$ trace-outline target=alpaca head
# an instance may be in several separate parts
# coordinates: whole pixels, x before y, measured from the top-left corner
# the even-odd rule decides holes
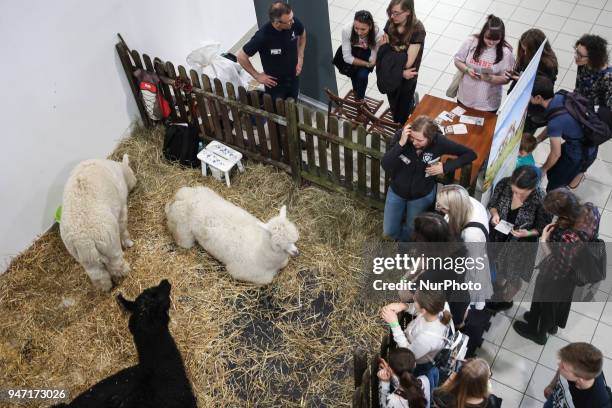
[[[279,252],[285,252],[292,256],[297,256],[299,251],[295,244],[299,238],[299,234],[294,224],[287,219],[286,214],[286,206],[283,206],[280,211],[279,215],[272,218],[265,224],[261,223],[262,228],[269,232],[273,249]]]
[[[137,183],[137,180],[132,169],[131,168],[129,164],[129,159],[128,154],[124,154],[123,157],[121,165],[123,174],[129,191],[133,190],[133,189]]]
[[[133,335],[147,335],[152,334],[168,327],[169,318],[168,313],[170,305],[170,294],[171,286],[168,280],[164,280],[157,286],[146,289],[133,301],[126,300],[120,293],[117,297],[118,302],[130,313],[129,327],[130,331]]]

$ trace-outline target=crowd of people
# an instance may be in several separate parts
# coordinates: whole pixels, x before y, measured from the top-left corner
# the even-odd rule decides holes
[[[497,183],[486,206],[474,198],[461,186],[451,185],[438,188],[435,176],[452,172],[477,158],[474,151],[445,137],[432,118],[422,116],[411,119],[411,124],[402,127],[391,141],[380,165],[391,176],[384,211],[383,234],[393,241],[444,243],[443,255],[477,257],[479,248],[489,251],[490,259],[484,270],[468,269],[464,275],[437,268],[412,271],[410,280],[479,282],[481,290],[400,292],[400,301],[383,307],[380,315],[389,327],[397,347],[380,364],[380,402],[382,407],[499,407],[501,403],[490,387],[491,369],[485,360],[475,357],[468,359],[441,385],[432,361],[444,346],[449,325],[461,330],[472,310],[507,310],[523,284],[532,280],[539,244],[557,255],[540,264],[534,292],[539,295],[521,321],[512,325],[519,335],[543,345],[549,335],[566,326],[575,287],[572,264],[580,245],[597,239],[600,215],[596,205],[580,202],[574,191],[597,156],[597,147],[585,143],[584,125],[565,108],[567,98],[582,97],[592,111],[612,108],[612,69],[609,65],[607,41],[596,34],[584,34],[575,43],[576,83],[573,93],[554,91],[560,65],[548,41],[544,44],[525,121],[515,172]],[[428,30],[415,14],[414,0],[391,0],[386,10],[389,19],[379,27],[369,10],[356,11],[353,22],[342,29],[342,41],[333,62],[340,72],[349,77],[357,100],[365,98],[370,74],[375,70],[378,89],[387,95],[395,122],[404,124],[414,109],[414,96]],[[506,40],[504,21],[490,14],[479,32],[468,36],[453,57],[459,74],[457,102],[467,108],[496,113],[501,104],[504,84],[511,91],[547,36],[535,27],[522,34],[515,50]],[[275,98],[297,98],[306,42],[306,30],[287,3],[276,1],[270,6],[269,19],[238,54],[238,62]],[[564,389],[575,407],[612,407],[612,401],[602,373],[603,356],[599,350],[587,343],[572,343],[559,350],[559,370],[545,391],[546,407],[556,407]],[[542,166],[537,167],[532,151],[548,137],[550,150]],[[400,312],[409,312],[415,316],[404,330],[397,319]],[[248,59],[259,51],[264,72],[258,72]],[[496,227],[503,221],[515,226],[505,234]],[[513,243],[524,243],[520,258],[513,251]],[[570,243],[556,248],[548,243]],[[443,155],[450,155],[455,158],[442,162]],[[486,249],[485,243],[502,244]],[[545,191],[542,186],[544,176],[547,180]]]

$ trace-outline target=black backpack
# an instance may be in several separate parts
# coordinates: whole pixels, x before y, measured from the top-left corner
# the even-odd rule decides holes
[[[603,143],[612,138],[612,115],[608,107],[600,105],[597,113],[590,108],[589,100],[585,97],[576,93],[561,90],[557,93],[565,96],[564,106],[552,109],[548,114],[547,119],[550,120],[564,113],[569,113],[574,119],[578,121],[583,131],[583,144],[589,146],[598,146]]]
[[[180,123],[170,123],[166,129],[163,148],[163,157],[172,162],[177,162],[182,165],[192,167],[196,167],[201,163],[197,157],[200,139],[198,133],[198,128],[192,124]]]

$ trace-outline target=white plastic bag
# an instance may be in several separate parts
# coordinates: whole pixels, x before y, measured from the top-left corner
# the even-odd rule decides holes
[[[239,64],[221,56],[220,49],[220,44],[212,41],[205,41],[201,43],[201,47],[191,52],[187,57],[187,62],[191,68],[195,70],[200,74],[206,74],[212,80],[217,77],[225,87],[226,82],[232,83],[237,92],[238,87],[242,85],[245,89],[249,89],[249,82],[254,79]]]

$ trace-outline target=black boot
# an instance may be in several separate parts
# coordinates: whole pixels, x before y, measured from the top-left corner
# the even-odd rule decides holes
[[[558,328],[559,327],[555,326],[554,327],[548,330],[547,332],[552,335],[557,334],[558,330]],[[530,321],[530,318],[531,316],[529,311],[528,311],[523,314],[523,316],[524,320],[528,322]]]
[[[513,325],[516,332],[521,336],[531,340],[537,344],[541,345],[545,345],[547,341],[547,337],[546,334],[541,335],[535,332],[530,328],[528,323],[523,322],[519,321],[515,321]]]

